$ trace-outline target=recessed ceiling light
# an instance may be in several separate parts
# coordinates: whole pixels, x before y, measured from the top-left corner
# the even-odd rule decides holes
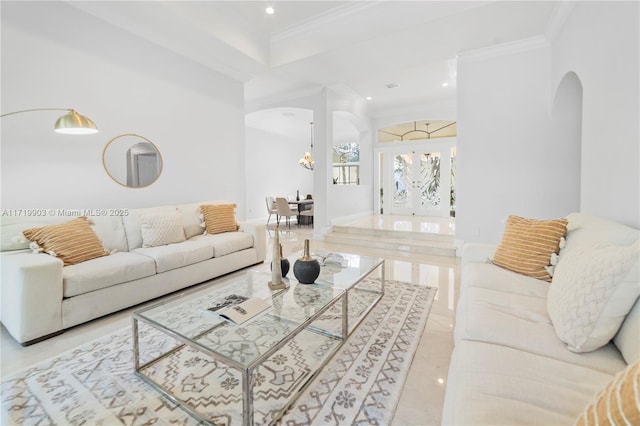
[[[371,96],[367,96],[365,99],[369,101],[373,99]]]
[[[442,82],[442,87],[446,87],[450,84],[448,82],[444,82],[443,84]]]
[[[395,82],[390,82],[392,83],[388,83],[387,82],[386,87],[390,89],[399,87],[399,83]]]
[[[271,5],[267,6],[265,10],[267,14],[272,15],[275,13],[275,9],[271,6],[269,6]]]

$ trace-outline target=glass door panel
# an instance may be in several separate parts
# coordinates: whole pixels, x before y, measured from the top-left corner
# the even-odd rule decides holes
[[[416,215],[449,216],[450,192],[450,164],[449,160],[442,162],[443,153],[435,150],[430,152],[397,153],[388,157],[392,159],[393,178],[392,197],[392,214],[405,215]]]
[[[400,154],[393,157],[394,182],[393,189],[393,209],[412,209],[412,167],[413,159],[411,154]]]
[[[420,154],[420,177],[419,181],[420,189],[420,209],[433,210],[438,210],[441,204],[440,183],[440,152]]]

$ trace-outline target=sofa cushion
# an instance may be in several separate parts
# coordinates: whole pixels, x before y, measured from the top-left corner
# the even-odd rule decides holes
[[[599,244],[607,244],[623,246],[627,246],[632,244],[640,239],[640,230],[632,228],[611,220],[582,213],[571,213],[566,217],[569,222],[567,226],[566,245],[560,250],[559,257],[561,259],[577,247],[591,246]]]
[[[203,223],[202,214],[200,206],[204,204],[208,205],[227,204],[232,204],[231,202],[222,200],[216,200],[212,201],[208,201],[196,203],[182,204],[176,206],[183,216],[183,224],[186,238],[188,239],[194,236],[203,234],[205,230],[202,225]]]
[[[140,215],[141,225],[141,230],[143,242],[143,247],[152,247],[176,243],[185,241],[185,237],[182,220],[182,213],[176,210],[175,211],[151,213]]]
[[[193,203],[189,204],[184,204],[176,206],[178,210],[182,214],[183,224],[185,236],[188,239],[194,236],[199,235],[204,233],[204,229],[201,227],[202,219],[199,217],[201,216],[200,205],[203,203]]]
[[[28,249],[31,242],[23,236],[23,231],[26,229],[61,223],[68,221],[70,219],[57,216],[51,216],[45,215],[48,210],[43,210],[37,209],[34,211],[38,213],[42,212],[43,216],[4,216],[0,217],[0,251],[8,251]]]
[[[159,207],[136,209],[130,209],[128,215],[122,217],[123,224],[125,229],[128,247],[129,251],[142,247],[143,243],[141,225],[141,216],[145,214],[168,212],[175,211],[177,207],[173,206],[163,206]]]
[[[90,225],[100,239],[103,245],[107,250],[124,252],[128,251],[128,247],[126,235],[121,216],[91,216],[89,219]]]
[[[562,259],[557,268],[548,296],[548,311],[559,338],[567,344],[569,349],[576,352],[588,352],[601,347],[612,339],[640,293],[640,281],[638,264],[640,255],[640,241],[628,247],[615,246],[585,247],[576,248]]]
[[[201,205],[201,209],[203,217],[203,222],[207,234],[217,234],[227,232],[233,232],[238,230],[238,225],[235,216],[235,210],[236,204],[215,204]]]
[[[640,359],[640,298],[638,298],[628,315],[625,318],[618,332],[613,340],[616,346],[622,354],[626,362],[630,364]]]
[[[139,248],[134,250],[135,253],[147,256],[155,261],[157,274],[170,270],[182,267],[209,259],[213,257],[213,250],[211,244],[201,241],[195,241],[189,240],[184,242],[155,247]]]
[[[478,287],[468,287],[462,293],[458,303],[454,333],[456,345],[463,340],[474,340],[513,348],[569,363],[583,366],[607,373],[615,373],[626,365],[618,352],[612,343],[598,351],[586,354],[577,354],[567,350],[566,346],[557,336],[546,309],[546,301],[544,297],[519,294],[507,291]],[[541,282],[544,286],[549,287],[545,282]]]
[[[501,241],[497,248],[492,261],[499,266],[534,278],[551,281],[551,267],[556,263],[553,256],[558,254],[561,239],[566,233],[566,226],[568,222],[566,219],[547,220],[527,219],[516,216],[509,216]]]
[[[23,233],[26,238],[34,242],[46,253],[56,257],[62,260],[65,266],[72,265],[99,257],[108,255],[109,253],[103,246],[100,240],[89,224],[87,217],[79,217],[61,224],[49,225],[43,227],[24,230]]]
[[[63,269],[63,297],[71,297],[93,291],[130,281],[153,275],[156,273],[154,261],[148,257],[133,253],[125,252],[116,252],[109,256],[101,257],[92,260],[67,267]]]
[[[547,282],[533,278],[498,267],[490,263],[468,263],[463,266],[461,270],[461,292],[470,287],[474,287],[485,288],[509,292],[546,299],[549,286]]]
[[[592,397],[610,381],[613,375],[582,366],[512,348],[481,342],[461,341],[456,343],[448,376],[442,424],[447,425],[476,425],[491,424],[514,425],[567,425],[572,424]]]
[[[213,251],[213,257],[220,257],[234,252],[253,247],[254,243],[252,234],[243,232],[227,232],[219,234],[211,235],[211,234],[195,236],[190,239],[190,241],[198,241],[209,245]]]
[[[596,398],[585,410],[576,422],[576,426],[601,425],[609,424],[618,425],[640,425],[640,360],[630,365],[626,369],[617,374],[615,378],[600,392]]]

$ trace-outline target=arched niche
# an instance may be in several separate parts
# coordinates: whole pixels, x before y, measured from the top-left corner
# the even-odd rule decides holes
[[[583,89],[581,81],[575,72],[567,72],[560,81],[556,90],[552,105],[552,136],[556,142],[554,153],[549,153],[559,160],[558,166],[561,177],[556,190],[561,192],[563,196],[563,202],[567,204],[564,209],[568,212],[580,210],[582,133]]]

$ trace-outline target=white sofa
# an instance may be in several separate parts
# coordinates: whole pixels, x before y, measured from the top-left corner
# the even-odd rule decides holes
[[[41,216],[23,216],[22,212],[10,211],[2,217],[1,238],[1,321],[12,336],[24,345],[36,342],[74,326],[93,319],[264,261],[266,254],[266,240],[264,224],[239,223],[239,231],[203,236],[199,205],[221,203],[213,201],[142,209],[125,209],[96,211],[101,215],[89,217],[91,225],[110,255],[64,267],[61,260],[47,254],[33,254],[26,243],[16,238],[24,229],[69,221],[75,212],[33,210],[28,213]],[[182,220],[186,241],[157,247],[142,247],[141,214],[177,210],[182,213]]]
[[[470,244],[465,246],[462,258],[461,292],[457,308],[454,335],[455,348],[452,355],[443,410],[442,425],[476,425],[489,424],[512,425],[572,425],[586,407],[616,374],[640,357],[640,303],[636,300],[640,290],[637,260],[629,275],[637,288],[635,306],[632,298],[628,304],[633,306],[614,338],[605,346],[591,352],[573,353],[557,336],[547,308],[547,295],[551,284],[503,269],[488,262],[497,247],[490,245]],[[566,245],[560,252],[559,268],[567,253],[581,246],[596,244],[628,246],[638,241],[639,231],[608,220],[574,212],[567,217],[569,224]]]

